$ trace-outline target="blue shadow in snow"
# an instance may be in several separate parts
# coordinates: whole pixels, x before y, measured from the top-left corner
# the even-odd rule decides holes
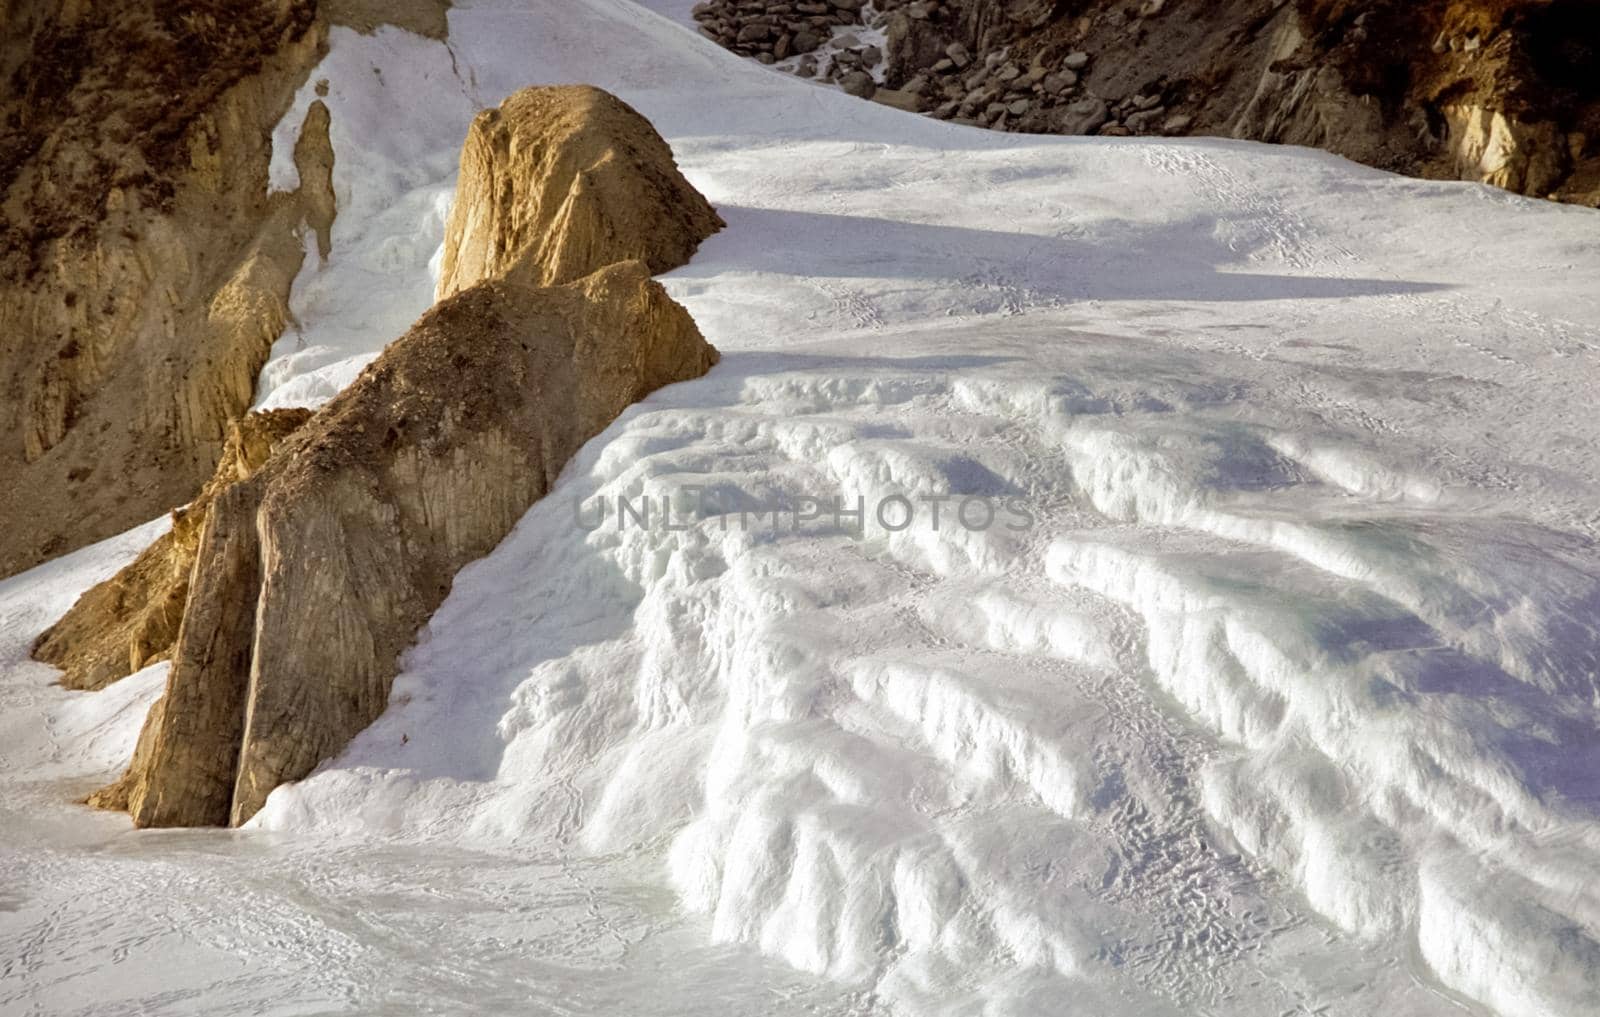
[[[1417,281],[1224,271],[1220,266],[1239,263],[1242,255],[1216,237],[1216,220],[1197,218],[1156,225],[1127,223],[1117,236],[1102,239],[1064,237],[904,222],[874,217],[722,206],[729,228],[706,242],[692,264],[674,273],[674,278],[706,280],[729,270],[824,278],[880,278],[947,283],[1018,290],[1035,300],[1236,302],[1296,299],[1341,299],[1436,292],[1452,288],[1447,284]]]

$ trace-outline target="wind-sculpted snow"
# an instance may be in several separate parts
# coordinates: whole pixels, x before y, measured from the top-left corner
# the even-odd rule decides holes
[[[493,901],[526,894],[505,858],[536,865],[585,939],[554,940],[577,957],[603,939],[613,1013],[704,1010],[703,955],[661,949],[695,937],[760,952],[845,988],[798,998],[824,1013],[1181,1015],[1581,1014],[1600,996],[1600,553],[1600,429],[1591,413],[1600,343],[1600,243],[1594,212],[1522,201],[1483,188],[1402,181],[1311,152],[1227,143],[1040,139],[975,132],[904,115],[763,71],[624,0],[529,5],[482,1],[452,6],[450,44],[336,33],[325,68],[341,210],[327,267],[309,266],[295,288],[306,349],[281,348],[259,392],[264,403],[317,402],[392,334],[399,292],[425,294],[452,157],[474,109],[528,83],[585,79],[613,90],[652,120],[729,226],[664,282],[725,357],[706,379],[660,391],[590,443],[495,553],[467,567],[407,658],[385,716],[308,780],[278,789],[238,841],[423,858],[443,897],[481,900],[449,859],[495,857]],[[448,970],[488,971],[481,941],[442,922],[427,941],[446,971],[405,999],[466,1012]],[[618,878],[649,880],[694,915],[671,933],[620,918]],[[369,138],[362,113],[389,101],[387,81],[439,115]],[[343,990],[302,987],[328,1009],[396,998],[369,987],[389,969],[362,961]],[[969,498],[995,509],[987,528],[959,517]]]
[[[1451,600],[1455,574],[1422,538],[1463,524],[1438,509],[1410,508],[1400,529],[1395,499],[1334,488],[1272,447],[1293,444],[1261,426],[1240,428],[1233,399],[1179,407],[1185,392],[1138,380],[1145,343],[1054,331],[1039,338],[1035,361],[962,362],[977,335],[964,326],[895,338],[903,358],[862,367],[835,353],[749,362],[634,413],[568,474],[567,499],[695,505],[699,488],[779,499],[939,494],[1022,500],[1035,518],[1027,529],[883,528],[869,511],[865,527],[760,525],[733,512],[649,529],[616,521],[586,533],[568,500],[536,509],[497,554],[467,572],[411,662],[405,703],[351,750],[349,766],[410,767],[482,739],[492,720],[505,746],[498,762],[433,775],[488,783],[460,804],[479,831],[527,836],[545,826],[549,797],[565,788],[582,845],[600,854],[660,843],[683,901],[709,916],[715,937],[752,943],[804,970],[873,985],[916,1010],[966,984],[1018,1011],[1081,989],[1163,1006],[1227,1005],[1242,1013],[1278,1013],[1299,995],[1359,1010],[1394,1000],[1417,1013],[1449,1008],[1368,958],[1416,940],[1423,964],[1444,983],[1508,1013],[1574,1012],[1596,989],[1596,900],[1586,878],[1600,843],[1584,788],[1596,760],[1592,696],[1532,685],[1448,639],[1382,585],[1384,576],[1434,573],[1431,603]],[[340,769],[273,798],[264,825],[297,829],[346,819],[359,797],[421,794]],[[1582,572],[1557,543],[1528,553],[1522,623],[1543,626],[1536,604],[1565,610]],[[1318,544],[1282,540],[1270,514],[1288,510],[1333,522]],[[474,734],[462,716],[460,688],[493,691]],[[1116,393],[1143,383],[1155,409],[1115,408]],[[1128,353],[1128,370],[1070,369],[1116,350]],[[1488,534],[1529,536],[1522,524],[1481,524],[1483,554],[1497,550]],[[1382,562],[1365,573],[1320,562]]]

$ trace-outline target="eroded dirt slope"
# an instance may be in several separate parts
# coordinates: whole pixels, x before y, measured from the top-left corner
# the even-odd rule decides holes
[[[0,576],[144,521],[193,497],[218,462],[229,423],[251,403],[257,372],[287,320],[287,293],[304,255],[298,232],[307,219],[325,220],[332,198],[326,109],[314,110],[296,156],[304,181],[298,194],[267,196],[270,131],[323,49],[326,29],[312,0],[190,0],[93,5],[59,0],[15,0],[4,10],[0,49],[0,393],[0,520]]]

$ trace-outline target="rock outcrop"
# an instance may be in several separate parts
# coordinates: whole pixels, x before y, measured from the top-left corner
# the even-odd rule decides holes
[[[687,314],[650,275],[679,265],[720,220],[672,167],[670,152],[645,121],[611,97],[586,89],[541,89],[514,95],[498,120],[510,130],[485,150],[468,150],[458,207],[498,194],[494,215],[466,216],[452,228],[459,250],[479,252],[470,269],[458,263],[457,279],[471,284],[439,302],[341,393],[286,439],[249,475],[208,491],[164,698],[152,710],[125,776],[89,798],[92,805],[129,811],[137,826],[235,825],[250,819],[277,785],[306,775],[384,711],[401,652],[448,593],[457,570],[494,548],[532,503],[548,492],[570,457],[630,405],[661,386],[701,376],[718,358]],[[565,210],[547,221],[566,227],[540,238],[522,232],[538,211],[507,206],[507,195],[532,203],[559,192]],[[533,140],[575,139],[578,156],[521,161]],[[574,281],[544,286],[549,273],[611,255],[621,256]],[[52,652],[70,659],[73,633],[86,627],[70,618],[47,640]],[[117,581],[132,589],[153,566],[142,559]],[[88,619],[115,589],[73,610]],[[641,244],[624,229],[638,231],[653,262],[631,256]],[[559,121],[556,135],[538,110]]]
[[[476,117],[463,148],[457,195],[447,227],[437,297],[442,300],[486,278],[513,274],[529,285],[553,285],[573,281],[620,260],[639,259],[657,274],[686,263],[702,241],[725,225],[712,207],[682,176],[667,145],[641,115],[611,94],[585,85],[523,89]]]
[[[834,81],[847,92],[949,120],[1001,130],[1118,136],[1206,134],[1320,147],[1381,168],[1427,177],[1475,180],[1536,196],[1600,206],[1600,7],[1591,0],[1007,0],[880,0],[869,12],[887,40],[881,50],[849,32],[868,8],[829,0],[803,4],[708,0],[694,9],[704,33],[730,48],[799,74]]]
[[[92,799],[97,805],[128,809],[138,826],[238,825],[255,813],[278,783],[303,777],[383,712],[399,655],[447,594],[456,571],[493,548],[533,502],[547,492],[572,454],[631,404],[662,385],[701,376],[716,360],[686,312],[669,298],[641,261],[617,263],[566,286],[541,288],[506,279],[486,282],[441,302],[275,453],[258,472],[215,496],[199,539],[196,568],[163,702],[148,721],[128,775]]]
[[[186,0],[92,5],[70,0],[13,0],[0,8],[0,449],[0,520],[0,577],[122,530],[191,499],[218,463],[229,422],[250,406],[257,372],[287,319],[287,293],[304,255],[296,233],[305,217],[303,197],[330,188],[331,161],[312,144],[298,153],[304,193],[267,195],[270,132],[324,49],[325,30],[313,0]]]
[[[118,574],[87,591],[64,617],[38,637],[33,648],[34,658],[63,669],[62,685],[72,689],[94,691],[171,655],[188,602],[189,585],[201,534],[218,494],[256,472],[279,442],[311,417],[309,409],[286,409],[251,414],[231,425],[216,471],[193,503],[173,511],[171,529]]]

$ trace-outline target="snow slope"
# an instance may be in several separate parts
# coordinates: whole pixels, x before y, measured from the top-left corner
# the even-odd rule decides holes
[[[469,1008],[485,999],[598,1013],[703,1011],[706,984],[722,987],[733,1012],[1073,1014],[1586,1014],[1600,1001],[1600,502],[1595,405],[1600,382],[1600,215],[1468,185],[1405,181],[1313,152],[1210,140],[1051,139],[988,134],[894,112],[742,62],[692,33],[685,2],[473,0],[451,8],[449,46],[385,28],[367,37],[342,30],[275,140],[284,157],[319,78],[328,79],[339,208],[331,257],[296,280],[297,333],[283,339],[261,380],[263,405],[316,404],[336,391],[427,305],[458,146],[474,110],[527,83],[589,81],[614,90],[653,120],[730,226],[666,282],[726,357],[707,379],[657,393],[593,442],[496,552],[467,569],[411,654],[385,716],[310,780],[280,790],[243,834],[109,835],[105,818],[53,813],[46,833],[0,835],[19,910],[1,911],[0,1006],[71,1012],[136,959],[187,973],[176,991],[158,979],[120,983],[128,1004],[167,1014],[250,1000],[260,1012]],[[160,677],[145,673],[89,699],[46,689],[18,649],[110,560],[88,552],[5,583],[4,685],[14,731],[51,717],[49,747],[21,738],[0,782],[11,817],[115,768]],[[289,971],[339,950],[341,975],[306,975],[280,1004],[257,982],[210,978],[214,941],[82,932],[110,912],[137,926],[159,886],[222,922],[239,906],[211,888],[233,878],[263,917],[228,934]],[[838,498],[869,507],[862,534],[833,519],[688,518],[707,490],[715,503]],[[1022,509],[981,531],[953,517],[965,497]],[[896,494],[913,501],[913,525],[891,530],[872,511]],[[617,500],[649,497],[656,525],[618,521]],[[86,897],[74,884],[113,880],[119,893]]]

